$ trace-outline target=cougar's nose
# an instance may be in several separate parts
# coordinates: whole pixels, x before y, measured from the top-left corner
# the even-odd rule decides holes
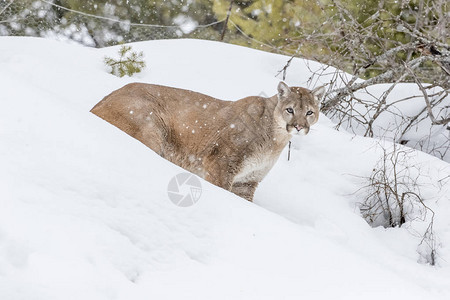
[[[302,130],[304,127],[300,125],[299,126],[298,124],[294,126],[297,130],[298,131]]]

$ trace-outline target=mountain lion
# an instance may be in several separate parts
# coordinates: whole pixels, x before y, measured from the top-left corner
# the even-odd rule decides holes
[[[91,112],[137,139],[164,158],[220,187],[230,191],[252,202],[256,187],[272,167],[293,134],[307,134],[313,124],[317,122],[319,115],[319,101],[325,90],[322,86],[312,91],[299,87],[289,87],[280,81],[277,94],[269,98],[253,96],[234,101],[225,101],[192,91],[163,86],[139,83],[129,84],[113,92],[92,108]]]

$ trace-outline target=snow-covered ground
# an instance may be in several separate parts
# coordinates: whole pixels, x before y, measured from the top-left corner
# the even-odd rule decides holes
[[[170,40],[133,43],[134,50],[143,50],[149,68],[134,78],[118,78],[108,74],[103,62],[104,55],[114,56],[118,48],[94,49],[42,39],[1,37],[0,45],[0,300],[30,299],[385,299],[450,299],[450,182],[443,179],[450,175],[450,164],[418,151],[409,161],[422,169],[422,194],[435,213],[434,229],[439,241],[437,266],[424,265],[416,248],[428,223],[418,219],[409,221],[400,229],[371,228],[362,218],[355,204],[360,200],[355,192],[365,183],[360,177],[369,176],[382,152],[375,140],[335,131],[331,122],[323,116],[307,136],[294,140],[291,160],[287,162],[287,148],[256,192],[254,204],[203,181],[201,198],[195,205],[185,208],[176,206],[168,200],[167,187],[171,178],[184,170],[161,158],[139,142],[88,112],[106,94],[130,82],[139,81],[185,88],[229,100],[262,93],[274,95],[279,81],[274,76],[286,62],[286,57],[226,44],[196,40]],[[319,68],[319,64],[296,59],[290,66],[287,84],[305,86],[310,74],[307,67]]]

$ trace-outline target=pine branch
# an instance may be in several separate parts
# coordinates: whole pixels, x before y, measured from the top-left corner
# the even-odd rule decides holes
[[[123,45],[119,50],[119,54],[120,56],[119,60],[109,57],[105,57],[104,60],[105,64],[112,68],[111,69],[110,73],[117,76],[122,77],[126,75],[131,76],[136,73],[142,72],[142,69],[146,67],[146,63],[143,59],[144,56],[142,51],[138,53],[133,51],[131,46],[127,46]]]

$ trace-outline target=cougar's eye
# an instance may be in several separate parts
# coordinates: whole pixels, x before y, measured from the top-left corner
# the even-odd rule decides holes
[[[313,111],[309,111],[305,114],[308,116],[312,115],[313,113]]]
[[[295,113],[293,112],[295,111],[291,108],[287,108],[286,111],[291,114]]]

